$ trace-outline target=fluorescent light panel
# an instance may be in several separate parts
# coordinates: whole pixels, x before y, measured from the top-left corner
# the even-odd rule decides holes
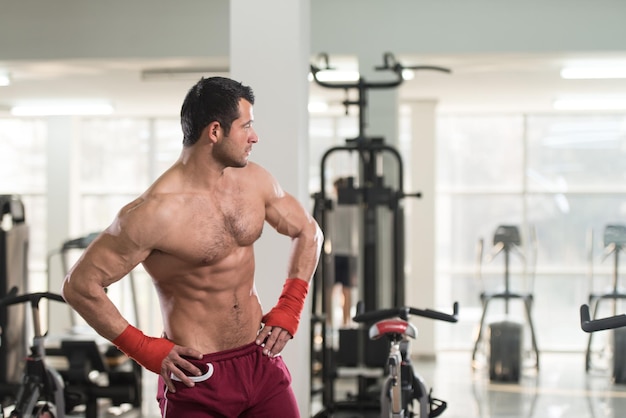
[[[553,102],[554,109],[559,110],[626,110],[626,97],[618,97],[613,97],[566,98],[558,99]]]
[[[9,75],[5,73],[0,73],[0,86],[9,86],[11,82]]]
[[[572,67],[566,67],[561,70],[561,77],[565,79],[615,79],[626,78],[626,65],[619,65],[621,66],[594,67],[590,66]]]
[[[227,67],[186,67],[184,68],[162,68],[146,69],[141,72],[141,79],[145,81],[158,80],[197,80],[202,77],[217,76],[219,75],[224,76],[228,76],[230,69]]]
[[[308,111],[312,113],[321,113],[327,111],[329,107],[328,103],[320,101],[310,101],[308,104]]]
[[[360,73],[358,71],[344,70],[319,70],[316,75],[318,80],[325,82],[353,82],[358,81],[360,77]],[[410,80],[414,79],[415,75],[414,71],[410,69],[403,69],[402,72],[402,78],[405,80]],[[314,77],[310,76],[309,80],[312,81]]]
[[[11,108],[11,114],[15,116],[55,116],[108,115],[113,113],[113,106],[106,103],[42,103],[40,104],[32,104],[16,105]]]
[[[341,70],[321,70],[316,73],[316,77],[319,81],[326,82],[339,82],[358,81],[360,77],[359,71]]]

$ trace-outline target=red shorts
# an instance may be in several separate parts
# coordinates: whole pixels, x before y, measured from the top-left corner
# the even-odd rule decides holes
[[[291,385],[291,376],[285,364],[280,356],[271,358],[262,354],[262,347],[252,343],[242,347],[206,355],[200,360],[189,360],[205,372],[203,376],[193,377],[196,386],[190,388],[180,382],[175,381],[176,393],[169,392],[161,376],[159,380],[157,398],[163,418],[222,418],[248,417],[263,418],[300,418],[299,409]]]

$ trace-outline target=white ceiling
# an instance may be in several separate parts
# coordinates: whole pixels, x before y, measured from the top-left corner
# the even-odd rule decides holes
[[[53,102],[64,103],[92,101],[97,102],[107,102],[113,105],[116,115],[129,116],[177,116],[185,94],[192,84],[199,79],[200,73],[185,73],[188,69],[201,70],[211,70],[213,74],[222,74],[227,62],[213,58],[195,59],[168,59],[80,60],[38,61],[0,61],[0,71],[7,70],[12,81],[11,85],[0,88],[0,115],[8,114],[11,106],[36,102]],[[165,74],[158,78],[143,78],[142,71],[169,69],[184,73],[171,75]]]
[[[560,70],[566,65],[620,65],[626,68],[626,51],[617,53],[543,54],[498,54],[464,55],[402,56],[396,58],[403,66],[422,65],[433,65],[451,69],[451,74],[433,71],[417,71],[414,79],[403,83],[399,89],[400,100],[431,99],[438,99],[438,109],[443,112],[553,112],[554,99],[571,97],[614,96],[626,97],[626,79],[598,80],[565,80],[560,77]],[[321,92],[318,88],[311,91],[311,99],[315,98],[317,94],[329,96],[328,90]],[[340,91],[332,93],[336,102],[341,102],[345,95]]]
[[[400,56],[396,59],[405,66],[418,65],[435,65],[450,68],[451,74],[428,71],[418,72],[413,80],[405,82],[399,87],[400,100],[438,99],[440,111],[449,112],[508,111],[523,112],[552,112],[552,102],[559,97],[581,95],[620,95],[626,97],[626,80],[562,80],[559,75],[561,67],[569,63],[614,62],[626,63],[626,52],[555,55],[547,54],[519,54]],[[153,69],[171,69],[179,71],[193,69],[211,69],[222,72],[227,66],[227,59],[197,59],[140,60],[101,60],[31,61],[0,62],[0,71],[8,71],[12,79],[11,86],[0,87],[0,116],[8,114],[10,106],[35,101],[99,100],[114,104],[116,115],[131,116],[177,116],[186,91],[200,77],[199,73],[171,75],[149,81],[142,78],[142,71]],[[344,90],[328,89],[311,84],[311,100],[323,100],[337,104],[346,98]]]

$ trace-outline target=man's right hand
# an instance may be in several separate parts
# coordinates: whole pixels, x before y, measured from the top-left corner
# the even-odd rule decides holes
[[[121,334],[112,341],[118,348],[135,361],[147,369],[162,376],[170,391],[175,392],[175,387],[170,376],[175,376],[182,382],[188,386],[194,386],[194,384],[185,374],[183,370],[185,370],[192,375],[200,375],[202,371],[181,356],[201,359],[203,355],[196,350],[187,347],[177,346],[171,341],[165,338],[156,338],[147,336],[140,330],[129,324]]]
[[[169,392],[177,392],[173,381],[173,377],[189,387],[193,387],[195,384],[190,378],[190,376],[200,376],[203,372],[191,362],[183,357],[199,359],[198,360],[202,359],[203,354],[191,348],[175,345],[161,363],[161,369],[160,373],[167,387]]]

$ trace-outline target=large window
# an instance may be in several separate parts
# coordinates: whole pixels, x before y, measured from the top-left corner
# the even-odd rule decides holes
[[[82,223],[74,228],[85,234],[101,231],[109,225],[119,210],[140,195],[156,178],[178,158],[182,145],[179,121],[175,119],[82,119],[80,127],[81,136],[79,158],[81,175],[78,184]],[[141,269],[137,269],[138,283],[149,287],[139,288],[137,294],[142,295],[151,294],[151,284],[143,276]],[[152,306],[152,301],[138,302],[140,306]],[[145,318],[154,318],[154,315],[146,315]]]
[[[465,114],[438,116],[437,127],[436,218],[436,277],[437,299],[442,307],[448,306],[450,300],[459,301],[462,308],[461,322],[452,327],[439,327],[437,347],[441,349],[472,349],[482,313],[480,293],[504,291],[506,269],[504,252],[497,253],[493,243],[494,233],[499,225],[516,225],[521,233],[521,244],[510,252],[508,267],[508,279],[511,292],[533,294],[532,317],[540,350],[585,351],[588,336],[579,327],[579,306],[587,302],[590,292],[610,292],[614,278],[614,253],[606,257],[604,237],[605,226],[613,224],[626,224],[626,115],[577,115]],[[311,118],[312,193],[319,190],[319,162],[324,152],[355,134],[346,127],[356,128],[355,118],[340,116]],[[505,303],[501,298],[490,301],[486,323],[505,317]],[[508,318],[525,322],[523,306],[521,300],[511,300]],[[349,161],[329,165],[329,170],[340,175],[342,169],[350,170]],[[400,123],[400,138],[411,138],[410,123]],[[612,304],[603,301],[599,315],[611,314]],[[401,141],[401,152],[407,153],[405,141]],[[477,251],[482,241],[482,254]]]
[[[462,322],[443,334],[437,344],[441,348],[471,348],[481,312],[479,295],[482,290],[497,290],[503,286],[504,263],[501,253],[489,260],[494,232],[498,225],[518,225],[522,234],[521,258],[516,251],[510,258],[510,279],[513,290],[532,292],[534,296],[533,312],[540,350],[585,350],[586,337],[578,325],[578,309],[592,291],[596,292],[611,288],[614,275],[614,258],[605,254],[604,230],[608,224],[626,224],[626,115],[495,115],[439,115],[437,127],[437,226],[437,278],[438,300],[458,300],[462,307]],[[79,213],[72,228],[85,234],[101,230],[109,224],[119,208],[133,199],[178,158],[182,146],[178,119],[122,119],[94,118],[81,120],[78,157],[81,178],[77,181]],[[46,284],[46,153],[47,131],[45,119],[0,119],[0,194],[20,194],[26,205],[28,222],[31,226],[30,271],[34,289]],[[338,116],[311,117],[311,192],[319,191],[320,161],[324,151],[357,135],[356,117]],[[353,161],[337,158],[328,162],[329,178],[353,172]],[[149,310],[157,310],[151,292],[139,292]],[[400,123],[400,138],[410,138],[410,123]],[[482,238],[484,247],[479,278],[477,244]],[[496,316],[502,312],[495,301],[491,308]],[[146,286],[150,286],[146,277],[140,277]]]
[[[81,174],[79,183],[82,219],[82,223],[78,228],[86,233],[93,229],[100,230],[107,226],[121,207],[135,198],[153,181],[177,159],[182,147],[182,139],[179,121],[175,119],[86,119],[81,122],[80,158],[79,156]]]
[[[47,131],[45,121],[38,119],[8,119],[0,119],[0,194],[19,196],[24,203],[26,220],[29,226],[30,237],[29,248],[29,279],[31,288],[41,290],[45,289],[46,283],[46,224],[47,220],[46,203],[46,175],[47,161],[46,157]]]
[[[108,226],[117,211],[141,192],[149,183],[149,176],[151,136],[149,120],[145,119],[88,119],[82,121],[80,127],[80,178],[79,183],[82,225],[76,229],[85,232],[99,231]]]
[[[163,171],[177,159],[181,151],[182,138],[178,119],[120,119],[95,118],[80,120],[75,150],[64,150],[76,156],[80,176],[66,186],[77,190],[60,190],[58,196],[76,195],[77,216],[72,217],[72,229],[82,235],[100,231],[109,225],[118,210],[137,196]],[[48,162],[47,142],[48,132],[46,119],[0,119],[0,194],[19,195],[25,204],[27,221],[30,232],[29,271],[30,291],[48,290],[48,263],[50,255],[47,250],[47,166],[56,162]],[[132,288],[130,280],[124,280],[109,287],[109,295],[129,321],[137,323],[149,334],[158,335],[162,330],[160,315],[153,315],[160,310],[150,280],[140,267],[132,275]],[[151,398],[156,378],[154,374],[146,374],[145,399]],[[73,250],[66,254],[70,266],[81,251]],[[158,414],[154,402],[147,402],[148,414]],[[78,317],[74,317],[75,325],[80,326],[82,322]]]
[[[534,294],[533,317],[540,350],[584,350],[587,336],[580,329],[578,311],[581,304],[586,302],[590,291],[600,291],[610,285],[614,262],[604,258],[604,227],[609,224],[626,224],[626,206],[624,198],[626,170],[626,117],[622,115],[531,115],[525,116],[477,115],[439,116],[437,143],[437,214],[437,280],[452,291],[451,299],[460,301],[464,311],[464,322],[439,343],[442,347],[465,348],[471,347],[482,309],[479,298],[480,291],[498,291],[504,287],[505,268],[502,253],[493,256],[493,235],[498,225],[517,225],[522,233],[522,246],[509,257],[510,282],[513,291],[530,292]],[[487,313],[492,318],[504,315],[504,303],[493,300]],[[484,255],[480,262],[476,250],[480,238],[484,243]],[[519,310],[512,315],[523,321]]]
[[[176,161],[182,149],[182,138],[179,119],[86,119],[81,122],[81,136],[79,157],[81,174],[79,183],[81,212],[81,224],[76,228],[86,234],[106,228],[111,222],[119,209],[137,197],[164,171]],[[116,304],[126,318],[150,335],[159,335],[162,331],[162,324],[157,297],[149,277],[139,265],[132,273],[130,277],[115,284],[109,288],[109,296]],[[152,399],[153,388],[156,384],[156,375],[149,373],[144,375],[144,399]],[[147,414],[158,415],[158,409],[155,402],[146,402]]]

